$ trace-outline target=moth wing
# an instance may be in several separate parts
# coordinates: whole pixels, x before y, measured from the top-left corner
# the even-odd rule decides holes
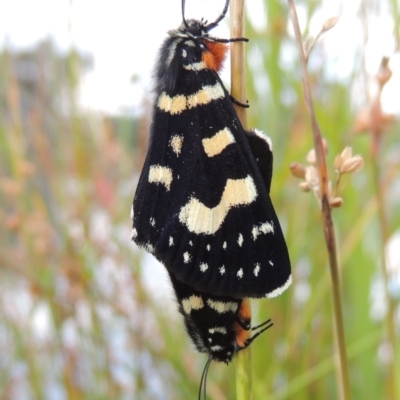
[[[224,96],[205,105],[188,108],[177,114],[156,111],[154,115],[150,147],[135,196],[133,236],[135,241],[154,254],[176,278],[202,292],[238,298],[249,297],[272,297],[281,293],[290,283],[290,262],[285,241],[269,195],[272,170],[272,153],[263,151],[266,167],[262,174],[251,147],[260,143],[260,137],[248,138],[237,117],[227,93],[219,79],[214,77],[224,90]]]

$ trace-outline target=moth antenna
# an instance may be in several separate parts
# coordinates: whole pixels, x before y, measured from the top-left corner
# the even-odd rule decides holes
[[[198,400],[201,400],[201,395],[203,388],[203,381],[204,383],[204,400],[206,400],[206,386],[208,370],[212,360],[212,356],[210,356],[207,361],[202,374],[200,383]]]
[[[267,320],[259,325],[251,328],[252,332],[254,330],[256,330],[266,325],[267,324],[271,324],[265,329],[269,329],[268,328],[273,326],[272,320],[270,319]]]
[[[212,29],[216,27],[220,21],[224,18],[227,12],[229,5],[229,0],[226,0],[225,6],[220,16],[212,23],[206,26],[207,31]]]
[[[186,28],[188,28],[188,26],[187,22],[185,18],[185,0],[182,0],[181,7],[182,5],[182,18]]]

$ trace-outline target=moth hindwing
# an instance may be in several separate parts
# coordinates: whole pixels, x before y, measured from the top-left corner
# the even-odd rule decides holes
[[[203,21],[185,20],[178,29],[170,31],[160,50],[155,73],[155,96],[148,151],[133,203],[133,240],[160,260],[177,279],[201,292],[237,298],[252,297],[274,297],[286,289],[291,283],[290,263],[287,249],[280,225],[269,196],[272,173],[272,147],[268,138],[259,131],[245,132],[234,110],[231,99],[218,74],[227,50],[226,40],[210,36],[208,32],[219,20],[207,26]]]

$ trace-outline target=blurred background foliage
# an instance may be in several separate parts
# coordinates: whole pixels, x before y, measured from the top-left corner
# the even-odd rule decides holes
[[[145,150],[149,113],[149,97],[143,98],[143,114],[105,115],[80,108],[77,93],[82,77],[93,61],[73,48],[61,54],[49,38],[26,51],[4,47],[0,55],[0,248],[0,399],[195,399],[206,356],[196,353],[190,344],[165,277],[156,278],[163,271],[131,243],[129,211]],[[339,399],[335,369],[331,292],[326,250],[318,204],[311,193],[302,193],[288,166],[295,161],[305,164],[312,142],[308,114],[302,97],[300,67],[285,1],[263,1],[267,24],[259,30],[246,21],[248,73],[249,125],[258,127],[271,135],[274,145],[274,176],[271,195],[284,230],[292,260],[294,284],[278,299],[253,301],[254,322],[272,318],[275,325],[252,344],[252,364],[254,399]],[[337,25],[317,42],[309,62],[317,117],[328,146],[328,164],[335,183],[334,158],[348,145],[365,159],[365,169],[341,181],[343,206],[333,211],[342,276],[343,302],[352,394],[354,399],[390,399],[388,366],[393,355],[387,341],[386,307],[382,268],[382,248],[392,243],[387,266],[389,291],[394,307],[393,324],[399,339],[400,260],[400,145],[398,116],[385,115],[378,154],[371,152],[371,105],[380,98],[373,93],[377,77],[366,71],[364,50],[368,43],[368,28],[382,14],[393,23],[393,36],[384,40],[395,41],[395,57],[399,49],[399,5],[397,0],[361,0],[353,34],[364,35],[363,46],[354,50],[351,72],[345,77],[332,74],[332,58],[323,38],[336,35]],[[235,399],[234,367],[212,363],[208,379],[209,399]],[[310,24],[320,15],[321,1],[298,1],[305,38],[309,33]],[[381,233],[372,164],[379,166],[380,191],[387,220],[387,235]],[[376,74],[384,54],[376,54]],[[149,276],[161,284],[148,285]]]

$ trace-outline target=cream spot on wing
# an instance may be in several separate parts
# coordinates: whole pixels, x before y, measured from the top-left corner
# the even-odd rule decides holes
[[[264,234],[270,233],[274,233],[274,228],[272,223],[266,222],[261,224],[257,227],[256,225],[253,226],[252,231],[253,240],[255,241],[259,235]]]
[[[168,192],[170,188],[172,181],[172,171],[170,168],[159,166],[161,165],[153,165],[151,166],[150,167],[149,174],[149,178],[148,178],[150,183],[159,183],[165,186]]]
[[[219,204],[213,208],[209,208],[202,203],[197,199],[192,197],[186,205],[182,207],[179,215],[179,219],[182,224],[186,225],[189,230],[197,234],[203,233],[208,234],[213,234],[219,229],[231,208],[241,205],[251,204],[256,198],[258,194],[253,180],[249,175],[245,178],[236,180],[228,179]]]
[[[210,251],[211,247],[209,244],[208,244],[206,248],[207,248],[208,251]]]
[[[168,96],[165,92],[164,93],[163,91],[158,100],[158,108],[173,115],[175,114],[179,114],[186,110],[186,96],[182,95],[177,95],[173,97]]]
[[[187,252],[186,251],[183,255],[184,261],[184,263],[189,263],[191,259],[191,255]]]
[[[235,302],[229,302],[217,301],[210,299],[207,300],[207,305],[219,313],[232,312],[236,312],[239,305]]]
[[[241,279],[243,276],[243,270],[244,269],[240,268],[237,273],[238,278]]]
[[[244,239],[243,240],[243,236],[244,235],[240,234],[239,235],[238,241],[237,241],[240,247],[242,246]]]
[[[220,273],[222,276],[225,272],[225,266],[223,266],[219,268]]]
[[[231,132],[228,128],[224,128],[224,129],[218,132],[210,138],[206,138],[202,140],[204,150],[208,157],[212,157],[221,153],[226,147],[235,142],[234,137]]]
[[[189,241],[189,245],[192,246],[193,246],[193,242],[191,241]]]
[[[154,218],[150,218],[150,223],[154,228],[155,224],[155,219]]]
[[[223,246],[222,246],[225,251],[227,247],[227,242],[225,241],[224,240]]]
[[[170,247],[174,245],[174,242],[173,237],[169,237],[169,245]]]
[[[214,345],[216,346],[212,346],[211,345],[210,350],[214,352],[216,351],[219,351],[223,349],[222,346],[218,345]]]
[[[277,296],[284,292],[291,284],[292,282],[292,277],[291,274],[285,284],[278,288],[277,288],[271,292],[270,292],[265,295],[265,297],[270,298],[276,297]]]
[[[187,70],[195,71],[199,71],[207,68],[206,64],[202,61],[200,62],[192,63],[187,65],[183,65],[183,68]]]
[[[170,144],[173,150],[178,157],[181,153],[183,141],[183,136],[175,135],[173,135],[170,141]]]
[[[208,104],[212,101],[224,97],[225,95],[224,91],[221,85],[217,82],[214,86],[204,86],[197,92],[193,94],[186,97],[185,95],[178,95],[171,97],[164,91],[160,96],[157,105],[159,109],[163,111],[168,112],[173,115],[175,114],[179,114],[188,109]]]
[[[253,271],[255,276],[257,277],[259,273],[260,269],[260,264],[258,263],[254,265],[256,266],[255,267]]]
[[[223,98],[225,95],[222,87],[218,82],[213,86],[203,86],[199,91],[194,94],[187,97],[187,102],[188,108],[192,108],[196,107],[200,105],[205,105],[216,99]]]
[[[206,263],[202,263],[201,262],[200,267],[201,272],[205,272],[208,268],[208,264]]]
[[[268,261],[271,266],[274,266],[274,263],[270,260]]]
[[[198,310],[203,308],[204,306],[203,299],[199,296],[193,295],[188,298],[183,299],[182,302],[182,308],[184,309],[185,313],[189,315],[190,314],[192,310]]]

